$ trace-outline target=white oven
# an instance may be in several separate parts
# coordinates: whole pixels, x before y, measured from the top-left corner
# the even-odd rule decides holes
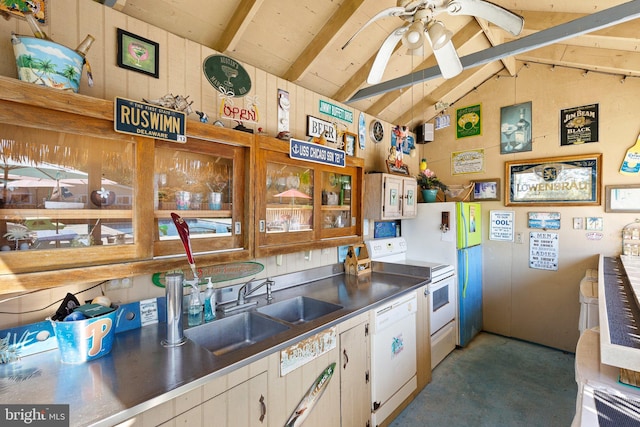
[[[453,268],[443,270],[442,274],[436,274],[432,268],[432,281],[429,287],[431,298],[429,303],[430,311],[430,330],[432,336],[446,325],[455,319],[456,315],[456,292],[457,288],[456,279]],[[447,265],[442,267],[452,267]]]

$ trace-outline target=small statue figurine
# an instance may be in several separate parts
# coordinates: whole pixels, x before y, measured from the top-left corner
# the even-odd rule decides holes
[[[197,111],[196,109],[195,113],[199,116],[200,120],[200,122],[204,123],[208,123],[208,116],[205,112]]]
[[[404,144],[406,144],[408,135],[408,126],[401,126],[397,125],[399,126],[394,127],[393,131],[396,137],[395,150],[395,166],[400,168],[403,164],[403,151],[402,149]]]

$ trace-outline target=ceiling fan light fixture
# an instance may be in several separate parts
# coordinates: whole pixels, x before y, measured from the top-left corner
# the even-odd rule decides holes
[[[402,43],[408,50],[412,51],[418,49],[424,45],[424,24],[420,21],[416,21],[411,24],[407,29],[402,38]]]
[[[432,21],[427,30],[428,37],[431,43],[433,50],[437,50],[440,49],[448,43],[451,39],[453,35],[451,31],[447,29],[441,21]]]

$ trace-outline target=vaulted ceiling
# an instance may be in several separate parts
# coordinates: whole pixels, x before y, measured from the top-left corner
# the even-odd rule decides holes
[[[346,102],[351,106],[388,122],[412,126],[434,117],[443,105],[452,104],[487,80],[496,76],[514,76],[525,63],[545,64],[550,67],[567,67],[584,71],[605,73],[636,78],[640,76],[640,20],[640,0],[628,2],[616,0],[496,0],[492,2],[524,17],[524,31],[516,37],[482,19],[444,14],[437,16],[454,34],[452,40],[466,69],[457,76],[447,80],[440,78],[432,52],[427,46],[423,56],[409,55],[399,44],[386,67],[381,86],[387,92],[352,100],[359,90],[370,87],[366,80],[376,54],[388,34],[403,23],[397,16],[381,19],[365,29],[346,49],[340,49],[354,33],[380,10],[396,6],[396,0],[101,0],[106,4],[130,16],[201,44],[337,101]],[[621,22],[610,26],[611,11],[626,5],[637,12]],[[425,80],[414,84],[387,84],[409,74],[422,75],[428,70]],[[597,30],[575,36],[589,16]],[[491,48],[501,45],[519,47],[494,56]],[[538,44],[543,34],[559,41],[542,46]],[[565,24],[577,20],[580,24]]]

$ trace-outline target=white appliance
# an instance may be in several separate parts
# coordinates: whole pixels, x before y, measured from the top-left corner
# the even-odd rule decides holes
[[[457,338],[457,284],[454,265],[438,262],[430,262],[423,259],[414,258],[409,256],[408,245],[404,237],[398,238],[376,239],[366,242],[371,260],[415,266],[428,267],[431,271],[431,282],[428,287],[430,295],[429,306],[431,345],[431,364],[432,368],[436,366],[451,352],[455,349]],[[455,241],[453,241],[453,256],[450,261],[456,262]]]
[[[414,292],[394,300],[375,310],[370,321],[373,326],[371,336],[371,380],[372,402],[372,425],[376,426],[387,418],[417,388],[416,321],[417,300],[416,293]]]

